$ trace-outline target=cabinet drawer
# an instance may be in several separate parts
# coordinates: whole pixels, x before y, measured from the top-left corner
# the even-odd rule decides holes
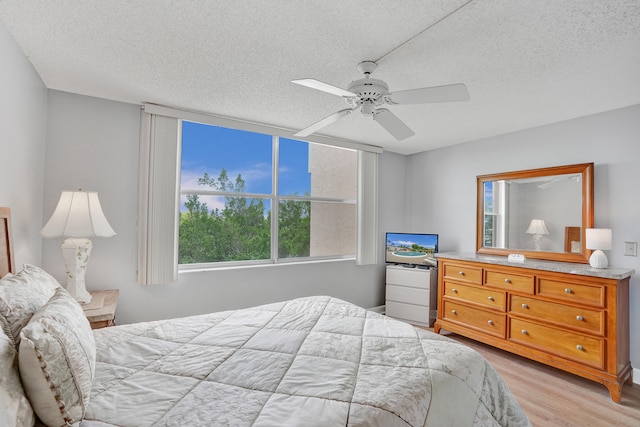
[[[388,284],[386,287],[386,300],[401,302],[424,306],[428,308],[430,300],[430,293],[428,289],[424,289],[392,285]]]
[[[443,319],[464,325],[497,336],[501,338],[505,338],[506,326],[506,315],[493,311],[470,307],[445,298],[443,305]]]
[[[428,307],[420,306],[411,304],[395,302],[396,301],[386,301],[385,306],[385,315],[391,317],[405,320],[411,322],[417,322],[430,325],[430,311]]]
[[[585,330],[602,335],[604,334],[604,311],[570,306],[545,301],[541,301],[531,298],[521,296],[513,295],[511,299],[510,308],[510,312],[538,318],[544,321],[556,322],[570,327]]]
[[[468,282],[480,285],[482,282],[482,268],[471,267],[464,265],[452,264],[446,263],[444,266],[444,277]]]
[[[450,282],[444,281],[444,294],[449,297],[469,301],[502,311],[506,311],[506,292],[469,286],[454,282]]]
[[[556,328],[548,327],[525,321],[519,319],[511,318],[509,335],[509,339],[513,341],[534,347],[595,367],[599,369],[603,369],[603,352],[604,343],[603,339],[587,337],[580,334]]]
[[[431,273],[430,270],[411,269],[409,268],[400,267],[398,268],[386,268],[386,283],[389,284],[399,285],[413,287],[425,289],[429,289]]]
[[[534,277],[531,275],[521,275],[497,271],[487,270],[484,285],[502,289],[532,294],[534,293]]]
[[[599,307],[605,307],[605,289],[604,285],[593,284],[595,285],[581,284],[570,282],[565,282],[539,277],[537,287],[537,293],[538,295],[561,300],[586,304]]]

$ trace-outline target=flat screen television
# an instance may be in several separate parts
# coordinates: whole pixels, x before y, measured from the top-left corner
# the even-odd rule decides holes
[[[400,264],[408,266],[435,267],[437,264],[434,254],[438,252],[438,234],[406,233],[396,233],[386,232],[385,262],[389,263]]]

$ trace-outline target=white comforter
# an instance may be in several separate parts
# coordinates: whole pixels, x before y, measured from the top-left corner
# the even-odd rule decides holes
[[[529,422],[518,404],[494,369],[475,351],[448,339],[331,297],[312,297],[245,309],[177,319],[119,326],[95,331],[98,355],[95,380],[86,417],[81,427],[132,426],[361,426],[528,426]]]

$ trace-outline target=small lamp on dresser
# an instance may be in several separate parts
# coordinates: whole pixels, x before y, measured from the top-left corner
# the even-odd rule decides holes
[[[116,234],[105,217],[96,192],[77,190],[79,191],[63,191],[56,207],[51,217],[39,233],[45,237],[55,237],[64,236],[68,238],[62,242],[61,247],[65,263],[67,274],[66,288],[77,301],[84,304],[90,303],[92,298],[85,286],[85,274],[93,242],[86,237],[110,237]]]
[[[595,250],[590,257],[589,264],[590,262],[591,267],[599,269],[607,268],[608,264],[608,259],[602,250],[611,250],[612,246],[612,230],[603,228],[602,229],[590,228],[586,229],[586,248]]]
[[[549,233],[546,227],[544,220],[540,219],[532,219],[525,233],[528,234],[532,234],[535,248],[536,251],[540,251],[542,250],[541,246],[543,235],[548,235]]]

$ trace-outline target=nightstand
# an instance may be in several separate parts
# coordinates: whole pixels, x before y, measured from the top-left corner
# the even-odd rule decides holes
[[[115,290],[95,291],[91,292],[92,298],[91,303],[83,305],[83,308],[85,315],[89,321],[92,329],[97,329],[106,327],[115,326],[115,315],[119,293],[119,290]]]
[[[396,318],[415,325],[430,327],[436,318],[437,292],[437,272],[436,268],[424,269],[416,267],[410,268],[400,265],[387,265],[386,270],[386,291],[385,312],[387,316]]]

